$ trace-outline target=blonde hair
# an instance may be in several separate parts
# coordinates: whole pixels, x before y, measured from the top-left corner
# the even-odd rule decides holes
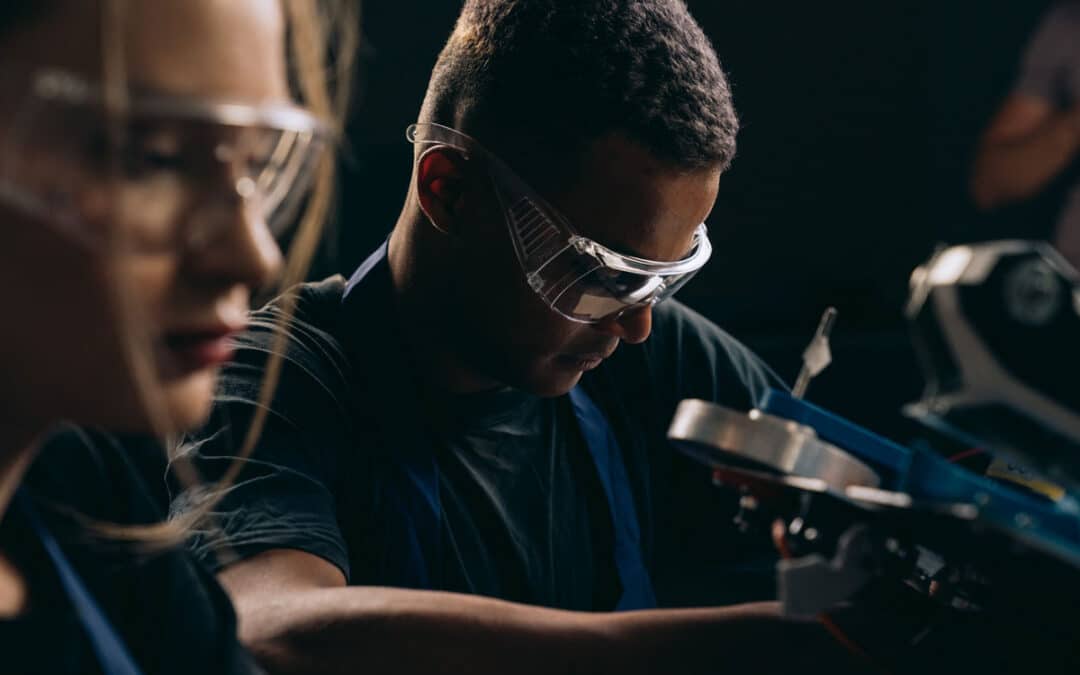
[[[313,113],[336,124],[341,137],[350,94],[352,63],[356,50],[359,21],[359,0],[280,0],[286,17],[290,73],[300,102]],[[195,507],[172,520],[145,525],[134,525],[103,522],[69,512],[97,535],[116,540],[132,542],[151,550],[179,545],[194,527],[207,519],[222,496],[235,481],[259,440],[280,375],[288,338],[287,326],[296,309],[296,294],[286,294],[280,299],[282,318],[276,327],[255,413],[236,457],[220,479],[203,487],[196,468],[184,457],[173,458],[173,472],[189,492],[204,495]],[[317,167],[314,187],[302,212],[278,285],[288,289],[304,280],[320,242],[323,227],[335,208],[336,153],[326,152]],[[174,428],[162,403],[152,362],[148,357],[148,336],[130,285],[117,278],[114,290],[121,312],[128,365],[147,410],[151,425],[169,448]],[[106,107],[113,147],[122,147],[127,98],[122,40],[117,39],[127,0],[105,0],[103,23],[103,60]]]

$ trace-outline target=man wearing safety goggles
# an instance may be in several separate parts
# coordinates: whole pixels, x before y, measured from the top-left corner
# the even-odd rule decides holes
[[[785,623],[771,603],[693,610],[655,609],[688,604],[719,605],[770,598],[767,544],[738,540],[730,524],[737,498],[711,487],[708,474],[675,454],[664,437],[675,407],[683,397],[706,398],[746,410],[774,379],[751,352],[699,315],[670,299],[712,256],[705,222],[734,149],[736,118],[716,55],[680,0],[559,2],[551,0],[469,0],[438,62],[418,122],[406,131],[416,158],[409,196],[393,233],[352,275],[302,287],[281,384],[251,463],[223,503],[224,518],[195,543],[237,602],[245,636],[270,667],[315,673],[364,668],[365,672],[706,672],[741,666],[768,673],[816,659],[844,660],[817,625]],[[218,421],[185,448],[212,474],[228,463],[250,418],[272,333],[260,329],[245,335],[217,405]]]
[[[620,253],[575,232],[564,216],[548,204],[508,167],[467,135],[436,123],[412,125],[406,133],[411,142],[437,150],[451,148],[482,163],[491,175],[495,192],[504,211],[510,237],[527,282],[551,309],[572,322],[597,324],[609,320],[619,320],[628,312],[650,307],[670,297],[708,262],[712,250],[705,224],[700,224],[694,229],[691,248],[684,258],[674,261],[657,261]]]

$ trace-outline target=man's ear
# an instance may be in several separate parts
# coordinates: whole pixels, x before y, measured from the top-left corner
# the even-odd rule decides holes
[[[450,234],[455,232],[462,210],[466,181],[465,159],[458,150],[445,146],[434,146],[422,153],[417,164],[417,192],[420,208],[435,228],[445,233]]]

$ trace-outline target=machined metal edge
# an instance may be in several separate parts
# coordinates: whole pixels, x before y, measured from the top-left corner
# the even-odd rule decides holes
[[[754,410],[747,414],[705,401],[688,398],[679,404],[668,431],[668,438],[682,451],[710,466],[721,467],[747,463],[786,475],[820,480],[831,489],[841,493],[850,486],[880,487],[880,477],[872,468],[841,449],[818,438],[810,427]]]

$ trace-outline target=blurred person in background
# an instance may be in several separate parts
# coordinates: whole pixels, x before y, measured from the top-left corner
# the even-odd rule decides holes
[[[183,524],[165,523],[134,468],[140,459],[91,431],[70,430],[68,443],[43,445],[60,423],[127,434],[170,436],[202,423],[209,410],[219,367],[231,354],[230,336],[243,329],[252,292],[277,276],[282,260],[272,229],[292,220],[305,197],[308,205],[298,238],[317,240],[333,165],[327,146],[335,134],[324,67],[332,15],[315,2],[287,0],[4,0],[0,9],[0,286],[6,289],[0,365],[0,672],[49,674],[244,673],[259,670],[237,641],[235,615],[224,591],[182,548]],[[303,267],[304,250],[289,265]]]
[[[1054,5],[1043,19],[1028,47],[1020,67],[1020,75],[1012,91],[984,134],[976,158],[971,184],[972,197],[979,209],[992,210],[1010,204],[1034,199],[1045,194],[1055,181],[1066,180],[1064,203],[1051,240],[1073,265],[1080,266],[1080,0],[1067,0]]]

